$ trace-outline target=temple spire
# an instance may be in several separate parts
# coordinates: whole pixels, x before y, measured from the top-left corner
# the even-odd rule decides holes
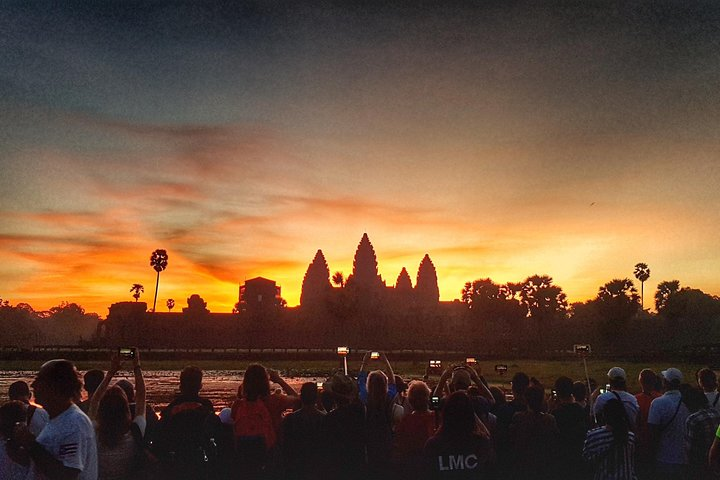
[[[435,304],[439,302],[439,291],[436,270],[428,254],[426,254],[419,265],[417,279],[415,288],[417,301],[422,304]]]
[[[396,280],[395,289],[399,292],[403,292],[412,291],[412,285],[410,277],[405,267],[403,267]]]
[[[348,284],[352,282],[355,286],[362,287],[377,287],[381,285],[382,281],[378,273],[378,267],[376,255],[367,233],[364,233],[360,241],[354,257],[353,266],[353,272],[351,276],[348,280]]]
[[[301,306],[306,306],[318,303],[325,299],[331,288],[329,267],[328,266],[322,250],[318,250],[313,260],[309,265],[303,281],[300,302]]]

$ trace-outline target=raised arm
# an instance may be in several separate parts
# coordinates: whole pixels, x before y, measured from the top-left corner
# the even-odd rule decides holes
[[[135,383],[135,415],[136,417],[140,416],[145,417],[146,413],[146,388],[140,364],[140,354],[138,349],[136,349],[133,361],[133,368]]]
[[[106,392],[110,382],[122,365],[120,358],[116,353],[111,358],[111,365],[104,378],[92,396],[88,412],[88,415],[91,420],[96,420],[100,401]]]
[[[489,401],[490,405],[495,405],[495,400],[486,384],[482,380],[475,369],[469,366],[466,367],[470,375],[471,380],[475,383],[479,390],[480,395],[484,397]]]
[[[283,390],[287,395],[296,396],[298,395],[296,391],[288,384],[282,378],[276,370],[268,369],[269,379],[273,382],[281,386]]]
[[[434,390],[433,395],[439,397],[444,396],[445,391],[447,383],[452,374],[453,366],[449,365],[442,374]]]
[[[386,368],[386,372],[388,376],[388,385],[395,385],[395,375],[391,365],[387,357],[384,352],[381,352],[380,354]]]

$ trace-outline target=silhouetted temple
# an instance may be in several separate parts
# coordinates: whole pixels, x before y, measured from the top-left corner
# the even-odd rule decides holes
[[[280,287],[273,280],[257,277],[246,281],[239,288],[238,300],[233,313],[210,313],[205,302],[198,294],[191,295],[181,312],[151,312],[144,302],[122,302],[111,305],[108,318],[98,325],[96,342],[101,345],[128,345],[170,348],[298,348],[330,347],[341,344],[370,345],[379,348],[437,348],[440,344],[455,345],[459,342],[453,332],[462,327],[463,307],[460,302],[440,302],[437,274],[429,255],[425,255],[419,264],[415,287],[406,268],[402,268],[393,286],[388,286],[379,273],[376,254],[367,234],[363,234],[356,250],[352,272],[346,280],[333,278],[334,288],[330,276],[330,270],[322,250],[317,251],[304,276],[299,307],[289,308],[281,297]]]
[[[431,306],[439,304],[439,290],[436,271],[430,257],[426,254],[419,265],[415,289],[406,268],[402,268],[394,286],[388,286],[379,274],[376,254],[367,234],[364,233],[359,243],[354,257],[352,274],[348,278],[346,284],[333,289],[330,282],[330,271],[322,251],[318,250],[305,275],[303,282],[300,307],[314,309],[332,300],[332,295],[337,295],[339,290],[345,289],[354,300],[362,304],[370,302],[379,302],[387,306]]]

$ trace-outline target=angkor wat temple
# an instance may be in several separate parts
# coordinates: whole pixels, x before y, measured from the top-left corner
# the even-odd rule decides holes
[[[419,265],[414,288],[406,268],[402,268],[393,286],[388,286],[379,274],[376,254],[368,236],[363,234],[355,254],[352,273],[345,279],[335,274],[332,284],[329,268],[322,250],[318,250],[304,277],[299,307],[286,307],[275,282],[261,277],[246,281],[240,288],[238,303],[233,313],[210,313],[200,296],[191,296],[182,312],[151,312],[143,302],[122,302],[111,305],[107,319],[98,325],[97,343],[101,345],[128,345],[160,347],[237,348],[322,348],[345,344],[378,348],[432,348],[459,341],[453,333],[464,323],[463,306],[460,302],[440,302],[436,270],[429,256],[425,255]]]

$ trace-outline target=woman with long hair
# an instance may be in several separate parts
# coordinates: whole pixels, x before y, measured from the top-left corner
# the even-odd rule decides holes
[[[257,475],[264,471],[275,452],[276,441],[279,438],[283,412],[288,409],[297,409],[300,404],[296,391],[281,378],[277,371],[267,369],[259,364],[252,364],[247,368],[242,383],[238,389],[238,398],[231,407],[235,444],[237,467],[242,473]],[[284,393],[270,393],[270,381],[280,385]]]
[[[583,458],[592,463],[595,469],[594,480],[612,479],[617,480],[636,480],[635,463],[635,435],[631,430],[627,414],[621,402],[615,398],[606,402],[603,409],[604,426],[588,431],[583,450]]]
[[[92,398],[89,409],[89,417],[95,422],[98,457],[98,478],[101,480],[138,479],[146,466],[142,441],[146,427],[145,413],[146,391],[139,359],[139,352],[136,348],[133,361],[136,395],[136,411],[134,419],[131,415],[128,399],[122,388],[115,386],[108,388],[112,379],[123,364],[118,356],[113,357],[110,368]]]
[[[493,473],[495,458],[489,433],[487,429],[475,414],[471,400],[464,391],[456,391],[449,396],[442,411],[442,422],[436,434],[428,440],[424,448],[425,465],[428,472],[428,478],[445,478],[449,473],[453,478],[464,479],[480,479],[490,477]]]

